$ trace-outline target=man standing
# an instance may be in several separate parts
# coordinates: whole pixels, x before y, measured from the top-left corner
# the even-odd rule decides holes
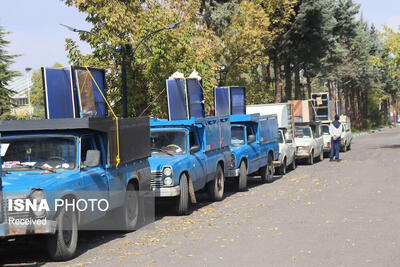
[[[339,161],[339,154],[341,142],[341,138],[342,132],[343,130],[342,125],[339,121],[339,115],[335,115],[335,120],[330,124],[329,128],[329,132],[331,136],[331,144],[330,157],[330,161],[333,161],[334,155],[336,161]]]

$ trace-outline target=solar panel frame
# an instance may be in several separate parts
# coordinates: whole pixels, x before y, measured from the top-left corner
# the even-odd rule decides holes
[[[185,79],[171,79],[167,80],[166,79],[167,96],[168,114],[169,120],[185,120],[189,119],[188,103],[185,83]],[[177,97],[177,99],[173,98]],[[181,101],[180,102],[175,101]]]
[[[42,70],[44,91],[45,113],[47,119],[72,118],[76,118],[76,105],[74,89],[72,77],[72,67],[60,69],[54,68],[49,68],[43,67]],[[50,75],[50,72],[63,73],[67,75],[67,81],[63,86],[67,86],[66,90],[57,90],[55,92],[63,92],[68,95],[61,96],[56,94],[52,94],[54,90],[49,89],[55,86],[53,81],[49,80],[54,74]],[[64,102],[66,104],[65,107],[71,106],[73,109],[57,109],[64,101],[68,101],[68,98],[72,99],[70,103]],[[59,89],[60,84],[61,84],[59,79],[54,79],[57,80],[57,89]],[[57,108],[50,103],[56,103]],[[52,100],[51,102],[49,100],[49,96],[51,96]],[[54,99],[57,96],[58,101]],[[68,68],[68,73],[66,72]]]
[[[189,110],[189,118],[193,117],[197,118],[201,118],[205,117],[204,100],[203,102],[204,96],[204,94],[201,83],[202,82],[197,79],[193,78],[188,78],[185,82],[186,86],[186,90],[188,106]],[[194,86],[193,84],[192,86],[191,82],[195,82]]]

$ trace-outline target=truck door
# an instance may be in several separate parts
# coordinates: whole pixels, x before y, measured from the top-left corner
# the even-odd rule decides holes
[[[258,170],[261,166],[262,165],[261,160],[261,155],[260,146],[258,142],[257,141],[250,143],[248,142],[249,140],[250,135],[256,135],[256,134],[252,126],[248,125],[246,128],[247,148],[248,147],[245,151],[248,156],[249,165],[248,168],[248,173],[252,173]]]
[[[101,141],[99,136],[91,135],[86,135],[81,137],[80,144],[80,150],[81,154],[80,161],[80,172],[82,176],[83,180],[83,192],[88,198],[100,200],[101,199],[105,199],[109,202],[109,184],[108,177],[107,173],[105,169],[105,155]],[[104,216],[106,212],[103,212],[95,208],[94,211],[86,212],[84,215],[84,221],[89,222]],[[99,163],[95,166],[91,163],[89,163],[89,159],[86,157],[91,153],[87,151],[100,151],[100,159]]]
[[[205,155],[201,148],[201,145],[198,134],[194,131],[190,131],[189,134],[189,150],[194,147],[196,146],[200,149],[194,153],[190,153],[190,161],[192,165],[191,171],[190,169],[191,174],[191,178],[193,182],[194,189],[197,190],[203,187],[205,183],[206,179],[207,168]]]

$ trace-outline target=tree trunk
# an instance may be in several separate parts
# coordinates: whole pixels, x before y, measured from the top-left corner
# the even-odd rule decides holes
[[[300,100],[302,99],[301,95],[300,80],[300,69],[298,65],[296,65],[294,69],[295,77],[295,96],[296,100]]]
[[[311,96],[312,92],[311,83],[311,78],[308,72],[305,69],[304,73],[306,77],[307,82],[308,98],[309,99],[313,98]]]
[[[357,91],[358,109],[359,125],[360,129],[363,129],[363,119],[364,121],[362,106],[362,96],[361,91],[359,88]]]
[[[363,94],[362,92],[363,102],[363,116],[364,118],[368,118],[369,117],[368,110],[368,91],[366,90],[364,90]]]
[[[277,103],[281,103],[282,101],[282,89],[281,70],[280,55],[279,51],[276,51],[275,56],[274,64],[275,80],[275,91],[276,95],[275,102]]]
[[[291,69],[290,62],[288,59],[285,64],[285,79],[286,83],[285,88],[285,100],[287,101],[292,99],[292,73]]]
[[[350,113],[351,121],[352,125],[356,126],[357,119],[356,112],[356,105],[354,88],[352,88],[350,92],[350,103],[351,115]]]
[[[271,88],[271,76],[270,61],[266,66],[266,86],[267,90]]]
[[[349,97],[349,89],[345,88],[344,89],[345,105],[345,115],[346,115],[350,114],[350,110],[349,109],[350,107],[349,102],[350,104]]]

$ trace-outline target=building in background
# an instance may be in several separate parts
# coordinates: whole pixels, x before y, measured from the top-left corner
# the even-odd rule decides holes
[[[25,110],[25,114],[32,114],[33,112],[33,107],[29,107],[26,111],[27,106],[29,103],[29,95],[30,93],[28,89],[32,87],[32,83],[30,77],[26,76],[19,76],[21,77],[16,77],[13,81],[8,84],[7,88],[13,91],[15,93],[11,96],[12,100],[12,103],[16,106],[12,109],[11,113],[14,115],[18,116],[24,112]]]

